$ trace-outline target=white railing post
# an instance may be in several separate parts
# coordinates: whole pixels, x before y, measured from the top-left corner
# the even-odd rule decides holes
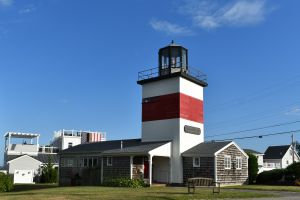
[[[149,166],[149,184],[152,185],[152,155],[149,155],[149,160],[148,158]]]
[[[130,156],[130,179],[134,178],[133,177],[133,156]]]

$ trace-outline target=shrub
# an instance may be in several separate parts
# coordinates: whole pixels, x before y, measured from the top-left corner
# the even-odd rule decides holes
[[[11,176],[9,175],[3,174],[5,173],[0,173],[0,192],[8,192],[12,191],[14,186],[13,185],[13,181]]]
[[[249,158],[248,161],[248,170],[249,180],[249,184],[253,184],[255,181],[257,176],[258,170],[258,166],[257,157],[250,153],[248,153]]]
[[[283,182],[283,181],[285,174],[285,170],[283,169],[273,169],[275,170],[265,171],[257,175],[256,183],[261,184],[270,184],[275,185]]]
[[[103,186],[116,187],[124,187],[137,188],[144,187],[146,186],[144,182],[143,181],[138,179],[122,178],[118,178],[116,179],[112,179],[109,181],[104,182],[103,185]]]
[[[300,177],[300,162],[296,162],[298,163],[294,163],[290,165],[286,168],[286,173],[287,175],[291,175],[295,177],[295,179],[299,179]]]
[[[53,164],[50,155],[48,158],[48,163],[45,165],[41,167],[41,173],[40,182],[43,183],[56,183],[57,181],[57,169],[53,168]]]
[[[290,183],[288,184],[293,184],[298,185],[300,182],[300,163],[298,162],[299,163],[294,163],[290,165],[286,168],[285,177],[286,181]]]

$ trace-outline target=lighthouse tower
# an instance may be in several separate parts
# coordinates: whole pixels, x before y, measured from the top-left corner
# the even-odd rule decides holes
[[[188,50],[182,46],[176,44],[172,41],[170,45],[160,49],[158,55],[159,67],[140,72],[137,83],[142,85],[142,142],[159,141],[172,141],[170,164],[170,183],[182,183],[182,160],[181,153],[204,141],[203,110],[203,88],[207,86],[206,80],[206,76],[199,71],[188,66]]]

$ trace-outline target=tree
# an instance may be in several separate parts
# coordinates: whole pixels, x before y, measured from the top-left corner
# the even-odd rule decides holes
[[[258,166],[257,157],[254,155],[250,153],[248,153],[249,158],[248,161],[248,172],[249,180],[249,184],[253,184],[255,181],[257,176],[258,170]]]
[[[42,170],[40,182],[45,183],[56,183],[57,181],[57,171],[54,167],[53,169],[53,163],[51,158],[49,155],[48,159],[48,163],[45,165],[41,167],[41,172]]]
[[[296,142],[296,146],[295,144],[296,148],[296,152],[298,153],[299,156],[300,154],[300,144],[297,140]]]

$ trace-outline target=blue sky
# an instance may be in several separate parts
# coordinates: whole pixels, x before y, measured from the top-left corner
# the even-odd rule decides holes
[[[300,97],[299,93],[300,79],[300,28],[299,24],[300,14],[298,10],[300,2],[296,0],[284,1],[257,0],[248,1],[244,0],[212,1],[195,0],[191,1],[178,0],[174,1],[143,1],[139,0],[119,1],[47,0],[43,1],[31,0],[0,0],[0,134],[8,131],[35,132],[42,134],[41,143],[46,145],[51,138],[54,130],[65,129],[93,130],[106,131],[108,139],[139,138],[141,131],[141,88],[136,83],[138,71],[157,66],[157,53],[159,48],[168,44],[172,39],[189,49],[189,65],[198,68],[208,75],[208,86],[205,90],[205,136],[209,136],[247,129],[300,120]],[[268,145],[290,144],[290,134],[259,139],[237,140],[240,146],[264,151]],[[286,126],[280,126],[270,129],[242,133],[212,138],[217,139],[263,134],[300,129],[300,122]],[[0,145],[1,153],[4,148],[2,139]],[[296,133],[296,139],[300,141],[300,134]]]

